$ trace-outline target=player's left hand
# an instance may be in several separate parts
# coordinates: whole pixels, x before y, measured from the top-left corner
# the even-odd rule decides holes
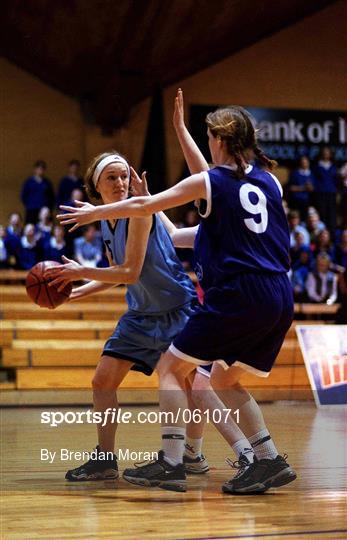
[[[97,207],[87,202],[75,200],[76,207],[60,205],[60,209],[66,212],[65,214],[59,214],[56,216],[62,225],[75,224],[69,229],[69,233],[75,230],[79,227],[93,222],[98,220],[97,216],[95,215]]]
[[[58,291],[62,291],[69,282],[78,280],[83,279],[82,273],[83,267],[75,261],[71,260],[64,256],[62,256],[62,259],[65,264],[48,268],[44,271],[44,277],[51,280],[49,283],[49,287],[56,286]]]
[[[141,179],[133,167],[130,167],[131,178],[130,181],[130,190],[132,195],[135,196],[149,196],[150,194],[148,190],[148,187],[146,177],[146,171],[144,171],[141,175]]]
[[[179,131],[185,128],[184,113],[184,106],[183,93],[181,89],[182,88],[178,88],[174,103],[173,124],[176,131]]]

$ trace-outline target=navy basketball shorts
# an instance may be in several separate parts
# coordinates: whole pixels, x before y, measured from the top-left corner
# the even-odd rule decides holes
[[[204,305],[200,306],[189,319],[183,330],[174,340],[169,349],[174,355],[183,360],[200,365],[206,365],[218,360],[224,367],[235,365],[261,377],[268,377],[293,319],[293,294],[291,285],[286,274],[262,274],[244,273],[233,277],[224,288],[211,288],[205,294]]]
[[[192,303],[186,304],[168,312],[160,314],[143,314],[130,310],[121,317],[113,333],[104,345],[103,355],[110,356],[116,359],[128,360],[134,364],[131,369],[142,372],[147,375],[151,375],[162,353],[166,352],[170,344],[173,340],[183,328],[196,307],[196,302],[194,299]]]

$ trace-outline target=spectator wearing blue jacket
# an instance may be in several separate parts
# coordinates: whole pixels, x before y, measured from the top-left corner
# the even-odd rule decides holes
[[[66,243],[64,237],[65,232],[63,227],[59,225],[55,225],[53,231],[53,235],[49,237],[48,242],[47,240],[43,246],[43,259],[56,261],[62,264],[62,255],[67,256],[67,248]]]
[[[83,191],[83,180],[80,174],[80,163],[77,159],[72,159],[68,164],[68,169],[67,173],[60,181],[57,198],[57,206],[62,205],[70,205],[72,196],[72,192],[76,189]]]
[[[307,301],[306,281],[311,268],[312,255],[308,247],[302,247],[300,253],[299,258],[296,262],[292,267],[291,283],[292,283],[294,295],[295,302],[303,302]]]
[[[314,197],[315,205],[323,221],[329,230],[333,233],[336,227],[336,217],[337,205],[336,201],[338,178],[337,173],[337,169],[332,160],[332,152],[330,148],[324,147],[320,154],[320,158],[314,169],[315,182],[314,189]]]
[[[29,222],[25,227],[24,230],[20,245],[18,258],[19,266],[22,269],[28,270],[38,262],[39,262],[41,253],[40,254],[40,250],[35,233],[35,226]]]
[[[298,166],[295,170],[292,171],[288,184],[289,194],[289,204],[290,208],[298,210],[300,213],[302,220],[305,220],[307,215],[307,211],[310,204],[311,193],[314,189],[315,179],[310,167],[310,161],[306,156],[302,156],[299,161]]]
[[[295,233],[300,232],[303,236],[303,244],[309,245],[310,241],[310,237],[308,232],[303,224],[300,224],[300,213],[295,210],[291,210],[288,214],[287,219],[288,217],[288,223],[290,235],[290,247],[294,247],[296,243],[295,237]]]
[[[82,265],[88,267],[95,268],[99,262],[102,258],[102,243],[99,234],[94,224],[90,224],[85,227],[83,231],[83,236],[75,239],[74,245],[75,249],[74,257],[77,262]]]
[[[18,264],[18,257],[21,240],[23,229],[22,218],[20,214],[16,212],[10,214],[7,228],[6,229],[6,247],[8,252],[9,262],[11,267],[16,267]]]
[[[336,264],[342,267],[347,269],[347,229],[346,229],[341,232],[340,242],[336,245],[335,254],[335,260]]]
[[[4,226],[0,224],[0,268],[2,269],[11,267],[10,266],[10,257],[8,248],[8,244],[6,236],[6,231]]]
[[[39,159],[34,165],[33,175],[26,179],[23,185],[21,195],[21,199],[26,211],[26,215],[25,219],[26,223],[31,223],[36,224],[40,209],[45,206],[52,210],[55,201],[53,189],[51,181],[45,176],[47,166],[45,162]]]
[[[43,244],[50,239],[52,232],[53,227],[51,210],[47,207],[42,207],[39,212],[38,217],[38,221],[35,227],[36,236],[39,241]]]

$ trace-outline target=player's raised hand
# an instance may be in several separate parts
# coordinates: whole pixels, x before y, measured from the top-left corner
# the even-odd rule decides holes
[[[98,220],[95,213],[97,207],[87,202],[75,200],[76,207],[61,205],[59,208],[65,212],[64,214],[59,214],[56,216],[62,225],[67,225],[74,224],[68,231],[71,232],[84,225],[91,223]]]
[[[141,175],[141,179],[133,167],[130,167],[130,190],[132,195],[135,196],[149,196],[150,194],[148,190],[148,187],[146,177],[146,171],[144,171]]]
[[[181,89],[179,88],[176,95],[174,104],[173,123],[175,129],[177,130],[181,129],[185,127],[184,116],[184,108],[183,93]]]

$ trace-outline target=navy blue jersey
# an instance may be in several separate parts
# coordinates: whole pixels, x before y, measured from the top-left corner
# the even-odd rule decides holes
[[[205,292],[211,287],[227,285],[229,279],[237,274],[248,272],[257,273],[286,273],[289,269],[289,230],[282,204],[282,189],[278,180],[270,173],[249,165],[242,180],[238,179],[232,169],[226,166],[219,166],[204,173],[207,191],[207,208],[204,214],[200,213],[202,218],[195,241],[196,274]]]
[[[196,298],[196,292],[193,284],[185,272],[175,252],[171,239],[159,217],[154,215],[152,229],[150,233],[145,257],[141,273],[138,282],[127,286],[126,299],[130,310],[150,315],[169,312],[189,303]],[[111,227],[108,221],[101,221],[102,234],[105,245],[115,264],[122,264],[124,260],[126,247],[128,219],[121,219],[116,222],[115,228]]]

